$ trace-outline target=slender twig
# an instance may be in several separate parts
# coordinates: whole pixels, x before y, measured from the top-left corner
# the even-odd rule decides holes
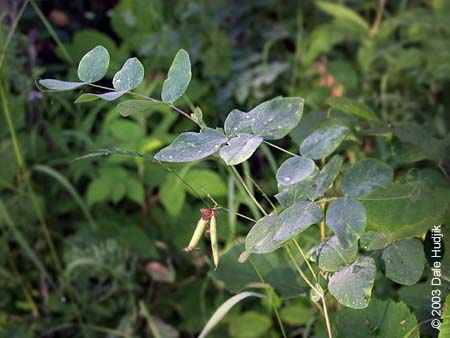
[[[251,259],[249,257],[249,261],[253,267],[263,285],[268,297],[273,309],[279,325],[280,329],[281,329],[283,338],[287,338],[283,323],[282,322],[279,312],[275,303],[273,299],[272,294],[270,291],[270,287],[266,284],[263,278],[263,277]]]
[[[285,149],[274,144],[267,141],[262,141],[266,144],[272,147],[288,154],[292,156],[300,156],[297,154],[295,154],[287,150],[285,150]]]
[[[382,18],[385,6],[385,0],[380,0],[375,19],[371,28],[369,32],[369,37],[373,37],[376,33],[381,23]]]
[[[128,94],[136,96],[137,96],[155,103],[166,105],[175,111],[194,122],[194,121],[190,115],[181,109],[172,104],[170,104],[145,95],[130,91],[126,93]],[[89,84],[90,86],[110,91],[117,91],[113,88],[107,87],[94,84]]]
[[[257,201],[255,197],[251,192],[245,183],[244,179],[242,177],[234,166],[230,166],[231,168],[231,170],[238,180],[241,185],[247,193],[248,195],[252,200],[256,206],[257,206],[264,216],[267,216],[267,213],[258,201]]]
[[[301,255],[308,267],[311,272],[311,273],[316,281],[318,280],[316,275],[309,261],[306,257],[306,256],[303,251],[298,242],[294,237],[293,240],[293,241],[296,247],[300,253]]]

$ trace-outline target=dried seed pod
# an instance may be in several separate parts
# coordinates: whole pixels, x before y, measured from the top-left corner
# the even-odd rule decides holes
[[[204,231],[208,222],[208,219],[204,219],[202,216],[198,222],[190,242],[189,241],[189,245],[183,250],[187,252],[190,251],[197,246],[198,243],[201,238]]]
[[[214,264],[216,269],[217,269],[219,261],[218,251],[217,236],[216,218],[215,213],[211,216],[210,225],[210,235],[212,252]]]

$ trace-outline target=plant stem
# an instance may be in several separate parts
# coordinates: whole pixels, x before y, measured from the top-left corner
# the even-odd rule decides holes
[[[0,56],[0,71],[2,68],[6,53],[9,45],[19,22],[23,14],[25,9],[27,6],[29,2],[29,0],[25,0],[17,14],[11,26],[7,36],[4,44],[2,47],[2,52]]]
[[[279,314],[279,312],[273,300],[272,294],[269,290],[269,286],[264,281],[263,277],[251,259],[249,257],[249,261],[253,267],[259,278],[261,282],[264,286],[266,292],[275,314],[277,321],[282,332],[282,334],[283,338],[287,338],[283,323]]]
[[[293,240],[294,243],[301,255],[308,267],[311,272],[311,273],[316,281],[318,280],[316,275],[310,264],[309,260],[306,257],[298,242],[294,237]]]
[[[312,283],[304,273],[301,269],[294,257],[291,250],[288,245],[289,244],[285,244],[284,247],[296,269],[305,282],[306,282],[311,289],[320,296],[321,294],[321,292],[315,288],[315,287]]]
[[[333,338],[330,321],[329,319],[326,302],[325,296],[326,295],[322,294],[321,299],[323,305],[323,309],[325,321],[327,329],[328,335],[329,338]]]
[[[244,179],[242,177],[234,166],[230,166],[231,170],[236,177],[243,188],[254,203],[262,213],[265,216],[269,215],[267,213],[261,205],[256,199],[254,195],[251,192],[245,183]]]
[[[332,335],[331,327],[327,310],[325,296],[323,292],[316,289],[312,284],[305,274],[303,272],[295,259],[290,248],[289,247],[287,243],[284,247],[295,267],[300,275],[308,285],[321,299],[323,306],[323,312],[329,338],[333,338]]]
[[[167,103],[139,93],[129,91],[129,92],[126,93],[128,94],[140,97],[146,100],[148,100],[152,102],[169,106],[172,109],[192,121],[195,122],[189,114],[172,104]],[[113,88],[107,87],[94,84],[89,84],[90,86],[110,91],[117,91]]]
[[[272,147],[288,154],[292,156],[300,156],[297,154],[295,154],[287,150],[285,150],[285,149],[274,144],[267,141],[264,141],[262,142]]]
[[[62,266],[57,254],[52,238],[51,239],[49,228],[46,222],[30,179],[28,171],[21,152],[14,126],[11,116],[6,96],[3,88],[3,84],[0,80],[0,98],[2,102],[3,110],[4,114],[12,140],[15,156],[19,167],[19,171],[23,177],[25,182],[25,185],[29,192],[32,204],[37,216],[51,255],[57,270],[59,274],[62,274]],[[68,295],[75,312],[78,322],[82,328],[83,336],[88,337],[83,327],[84,327],[83,321],[79,310],[71,295],[72,289],[70,285],[68,285]]]

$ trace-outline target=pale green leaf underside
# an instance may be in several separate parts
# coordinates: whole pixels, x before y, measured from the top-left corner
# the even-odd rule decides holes
[[[314,159],[319,159],[324,158],[332,153],[342,142],[349,133],[350,129],[344,125],[333,124],[329,125],[326,125],[319,128],[314,131],[304,139],[300,146],[300,153],[304,156]]]
[[[220,157],[224,160],[227,165],[236,165],[245,161],[250,158],[259,146],[263,140],[261,137],[256,136],[242,133],[228,140],[227,144],[220,149]]]
[[[292,157],[283,162],[277,171],[276,176],[278,183],[285,185],[291,185],[302,181],[312,175],[315,171],[315,165],[314,161],[306,157],[296,156],[297,157]]]
[[[374,259],[371,257],[363,256],[348,266],[340,269],[331,276],[328,285],[329,292],[343,305],[355,309],[362,309],[367,307],[369,303],[376,273],[376,267]]]
[[[106,48],[102,46],[97,46],[84,55],[79,64],[78,69],[78,76],[81,81],[89,83],[93,83],[98,81],[104,77],[107,71],[109,66],[110,58],[109,54]]]
[[[62,81],[54,79],[43,79],[38,81],[39,84],[50,90],[59,91],[63,91],[72,90],[87,84],[86,82],[72,82]]]
[[[383,249],[382,257],[385,267],[385,276],[397,283],[405,285],[412,285],[418,282],[422,275],[425,264],[425,257],[423,245],[421,241],[417,239],[404,239],[406,240],[401,240],[390,245]]]
[[[180,49],[177,53],[170,68],[169,69],[167,79],[163,82],[162,97],[162,101],[169,103],[173,103],[183,95],[186,90],[188,86],[192,76],[191,69],[191,65],[188,53],[184,49]]]
[[[139,86],[142,81],[144,77],[144,68],[142,64],[138,59],[134,57],[127,60],[119,71],[114,75],[113,80],[113,87],[117,90],[124,90],[126,91],[131,90]]]
[[[81,103],[93,101],[100,99],[107,101],[113,101],[117,99],[126,93],[126,91],[110,91],[112,92],[108,92],[101,94],[86,93],[81,95],[75,101],[75,103]]]
[[[170,162],[187,162],[201,159],[209,156],[218,151],[220,146],[228,141],[227,137],[222,132],[209,128],[202,128],[199,133],[191,132],[182,133],[168,146],[164,148],[155,155],[155,160]]]

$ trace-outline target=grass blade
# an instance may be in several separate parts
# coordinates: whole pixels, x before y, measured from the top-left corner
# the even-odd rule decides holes
[[[198,338],[205,338],[215,326],[219,323],[232,307],[238,303],[242,300],[246,298],[251,297],[265,298],[266,296],[262,294],[253,292],[242,292],[230,298],[219,307],[211,317],[203,329]]]
[[[44,165],[36,165],[31,168],[35,171],[43,173],[51,177],[63,186],[72,197],[79,206],[84,215],[89,222],[93,231],[98,227],[97,226],[88,208],[81,197],[71,183],[62,175],[51,167]]]

